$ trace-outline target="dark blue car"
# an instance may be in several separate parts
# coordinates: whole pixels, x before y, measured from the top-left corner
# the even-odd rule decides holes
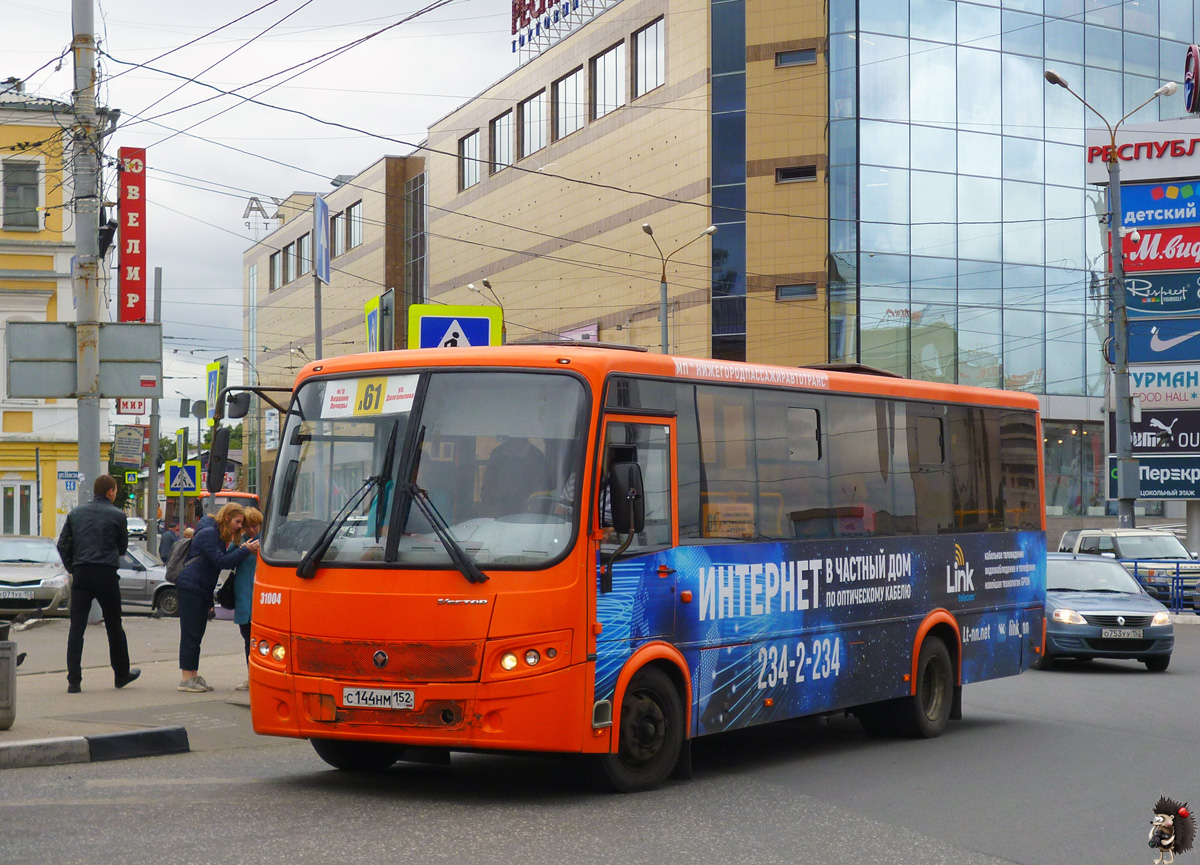
[[[1174,643],[1174,633],[1169,612],[1163,604],[1151,597],[1119,562],[1106,557],[1049,552],[1047,559],[1046,639],[1043,656],[1034,667],[1047,670],[1057,659],[1068,657],[1081,660],[1104,659],[1129,659],[1143,662],[1150,671],[1161,672],[1168,668]]]

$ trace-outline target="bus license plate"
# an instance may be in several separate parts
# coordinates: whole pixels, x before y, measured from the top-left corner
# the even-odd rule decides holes
[[[410,690],[369,689],[344,687],[343,692],[343,706],[350,707],[403,710],[413,710],[415,706],[415,692]]]
[[[31,589],[9,589],[5,590],[0,590],[0,599],[11,599],[32,600],[34,597],[34,591]]]
[[[1107,639],[1141,639],[1143,636],[1143,629],[1102,629],[1102,638]]]

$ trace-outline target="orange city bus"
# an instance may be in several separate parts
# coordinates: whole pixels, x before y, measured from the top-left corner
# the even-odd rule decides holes
[[[300,371],[291,394],[270,495],[254,597],[250,681],[254,730],[263,734],[308,738],[324,761],[341,769],[380,770],[403,758],[439,759],[456,750],[553,751],[588,755],[615,790],[647,789],[690,771],[690,741],[697,736],[806,715],[849,712],[872,733],[934,737],[961,714],[962,685],[1022,672],[1042,651],[1045,581],[1043,470],[1038,402],[1029,394],[906,380],[860,368],[791,368],[666,356],[624,347],[572,343],[381,352],[315,361]]]

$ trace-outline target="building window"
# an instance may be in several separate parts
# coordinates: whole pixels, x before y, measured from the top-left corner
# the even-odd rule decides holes
[[[405,204],[404,229],[405,235],[405,304],[422,303],[426,300],[426,227],[425,174],[421,173],[406,181],[404,190]],[[400,312],[400,319],[406,327],[407,320],[406,313]]]
[[[807,181],[815,181],[817,174],[816,165],[801,165],[777,168],[775,172],[775,179],[776,183],[789,183]]]
[[[634,59],[634,98],[639,97],[665,83],[665,21],[661,18],[634,34],[633,43]]]
[[[361,200],[348,207],[346,211],[347,225],[347,249],[352,249],[363,244],[363,204]]]
[[[623,41],[592,60],[592,118],[597,119],[615,110],[625,104],[625,47]]]
[[[812,299],[817,297],[817,287],[815,283],[805,283],[801,284],[782,284],[776,286],[776,300]]]
[[[3,228],[39,228],[38,208],[39,198],[39,162],[10,160],[3,161]]]
[[[555,140],[561,139],[581,128],[584,124],[585,107],[584,88],[584,72],[581,67],[553,84]]]
[[[464,190],[473,186],[480,181],[479,156],[479,131],[477,130],[459,141],[460,181],[460,190]]]
[[[543,90],[518,105],[518,122],[520,129],[520,139],[521,145],[519,157],[525,157],[546,147],[546,92]]]
[[[281,256],[281,252],[275,252],[270,255],[269,260],[269,290],[275,290],[281,287],[282,283]]]
[[[298,238],[296,242],[297,258],[297,275],[301,276],[310,272],[312,268],[311,243],[311,234],[305,233]]]
[[[514,155],[515,133],[513,112],[509,111],[491,121],[490,133],[492,153],[492,172],[494,173],[512,164]]]
[[[816,64],[816,48],[804,49],[776,52],[775,57],[775,67],[785,67]]]
[[[331,215],[330,222],[330,231],[331,257],[335,257],[343,254],[346,250],[346,221],[344,212]]]
[[[286,284],[294,280],[297,274],[296,269],[296,250],[295,243],[288,243],[283,250],[283,261],[282,259],[283,270],[282,283]]]

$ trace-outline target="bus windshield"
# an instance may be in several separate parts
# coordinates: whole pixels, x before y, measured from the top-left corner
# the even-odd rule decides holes
[[[321,562],[344,567],[388,563],[400,566],[451,567],[454,560],[413,499],[410,477],[445,524],[453,541],[480,567],[539,568],[554,562],[568,550],[574,538],[581,491],[576,479],[582,471],[586,392],[580,380],[568,374],[497,371],[380,374],[308,382],[298,390],[281,442],[263,550],[264,559],[278,563],[298,562],[342,512],[342,522]]]

